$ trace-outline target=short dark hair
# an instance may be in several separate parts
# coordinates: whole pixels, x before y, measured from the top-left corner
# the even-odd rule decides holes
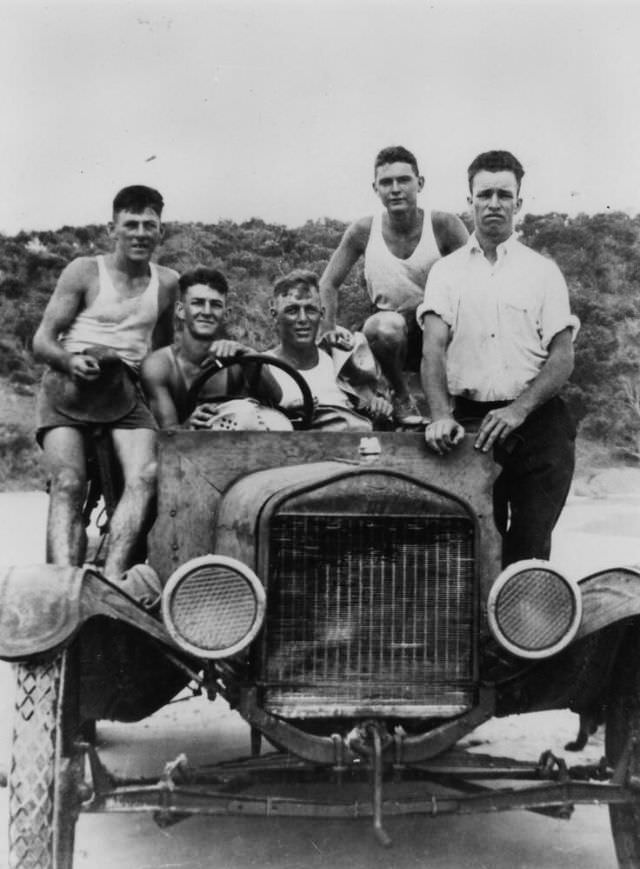
[[[497,172],[504,171],[510,171],[514,173],[516,179],[518,192],[523,177],[525,173],[521,164],[511,152],[502,150],[493,150],[484,152],[477,156],[468,167],[468,180],[470,192],[472,189],[473,180],[476,174],[481,171]]]
[[[402,146],[391,146],[383,148],[377,155],[374,164],[374,176],[379,166],[398,162],[410,163],[417,177],[420,174],[416,157],[409,150]]]
[[[319,290],[319,278],[315,273],[309,270],[297,269],[276,280],[273,286],[273,294],[274,298],[281,296],[287,295],[289,291],[298,286],[302,286],[308,290],[314,289]]]
[[[156,212],[160,218],[164,207],[164,201],[162,195],[156,190],[144,185],[132,185],[123,188],[117,193],[113,201],[113,213],[114,217],[119,211],[128,210],[137,214],[143,212],[146,208],[150,208]]]
[[[183,273],[179,279],[180,296],[184,296],[189,287],[200,284],[205,285],[220,292],[221,294],[227,296],[229,289],[228,283],[224,274],[217,269],[200,265]]]

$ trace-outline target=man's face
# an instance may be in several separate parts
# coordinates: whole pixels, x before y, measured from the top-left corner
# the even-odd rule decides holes
[[[226,296],[218,290],[203,284],[196,284],[187,288],[182,299],[177,303],[176,312],[178,319],[182,321],[185,329],[196,339],[211,340],[215,337],[223,319],[226,308]]]
[[[475,175],[472,182],[471,194],[468,198],[468,203],[472,207],[476,232],[497,243],[504,241],[512,234],[515,218],[520,209],[522,202],[519,197],[517,181],[514,173],[509,170],[494,172],[483,170]]]
[[[284,348],[298,349],[307,347],[315,343],[323,312],[318,289],[304,286],[298,286],[293,288],[285,295],[278,296],[273,300],[272,313],[275,319],[278,335]]]
[[[389,163],[377,167],[373,186],[374,190],[389,213],[401,213],[416,207],[418,194],[424,187],[424,178],[417,175],[410,163],[400,162]]]
[[[163,229],[160,217],[154,210],[148,207],[143,212],[135,212],[127,210],[120,210],[109,224],[109,234],[115,242],[117,251],[133,261],[148,261],[162,237]]]

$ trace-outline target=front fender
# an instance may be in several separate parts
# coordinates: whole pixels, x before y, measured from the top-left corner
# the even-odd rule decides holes
[[[72,636],[80,623],[80,595],[84,571],[78,568],[53,565],[34,565],[5,568],[0,575],[0,657],[10,660],[18,659],[61,646]]]
[[[163,625],[132,598],[91,567],[77,567],[39,564],[0,569],[0,659],[11,661],[23,660],[51,652],[68,644],[79,629],[92,616],[103,615],[136,627],[172,649],[176,647]]]
[[[600,571],[584,578],[579,584],[583,609],[581,623],[573,640],[562,652],[533,664],[520,661],[520,672],[515,662],[498,677],[499,687],[496,712],[500,716],[552,709],[569,708],[577,712],[591,714],[594,719],[599,719],[601,709],[606,702],[612,677],[620,665],[621,643],[631,620],[640,616],[640,567],[624,567]]]
[[[598,572],[587,577],[580,581],[583,611],[582,619],[575,639],[579,640],[595,633],[606,627],[635,616],[640,616],[640,567],[616,568]]]

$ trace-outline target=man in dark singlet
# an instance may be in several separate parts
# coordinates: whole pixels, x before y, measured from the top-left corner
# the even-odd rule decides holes
[[[156,481],[155,422],[137,383],[137,371],[149,348],[171,341],[177,276],[172,270],[151,264],[151,257],[162,236],[162,197],[156,190],[139,185],[122,189],[115,198],[109,232],[116,245],[113,252],[102,256],[77,258],[64,268],[33,340],[36,357],[48,364],[38,399],[38,437],[51,483],[47,534],[48,560],[61,565],[81,565],[85,558],[86,536],[81,514],[86,486],[86,434],[96,423],[107,424],[123,474],[124,491],[111,520],[109,544],[104,570],[110,579],[120,580],[149,515]],[[111,386],[107,372],[118,369],[123,387],[114,392],[111,406],[103,399]],[[124,394],[132,396],[123,404]]]
[[[386,209],[377,215],[362,218],[350,225],[322,275],[320,289],[325,315],[321,332],[338,332],[347,342],[349,333],[336,326],[338,290],[355,263],[363,255],[367,288],[375,311],[364,323],[363,331],[394,394],[394,414],[397,422],[407,424],[419,422],[419,413],[409,392],[405,370],[419,371],[422,349],[422,334],[416,322],[415,311],[423,297],[426,280],[432,263],[465,244],[469,235],[460,219],[454,215],[439,211],[425,211],[417,206],[417,198],[424,185],[415,156],[400,145],[381,150],[375,160],[373,189]]]
[[[237,366],[230,366],[213,375],[204,386],[195,410],[189,415],[186,402],[188,390],[202,370],[203,363],[212,357],[222,359],[252,353],[252,349],[233,340],[221,337],[227,301],[228,285],[225,276],[216,269],[200,266],[183,274],[179,279],[180,297],[176,306],[176,316],[183,326],[174,345],[161,348],[148,356],[143,363],[141,373],[142,381],[156,419],[162,429],[188,422],[191,428],[208,429],[216,417],[219,403],[231,398],[246,396],[250,392],[251,370]],[[281,396],[280,390],[267,370],[263,368],[259,373],[253,396],[268,403],[278,403]]]

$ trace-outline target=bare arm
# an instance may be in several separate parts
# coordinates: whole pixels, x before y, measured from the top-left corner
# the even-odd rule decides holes
[[[432,420],[425,430],[425,440],[430,449],[442,455],[448,452],[463,439],[464,429],[453,417],[450,398],[447,386],[445,356],[450,336],[449,326],[435,313],[427,313],[423,319],[423,352],[421,366],[421,378],[423,390],[427,398]]]
[[[554,336],[549,345],[549,354],[539,373],[513,402],[507,406],[490,412],[483,420],[476,441],[475,446],[485,452],[491,449],[495,442],[502,443],[514,430],[520,426],[533,411],[557,394],[573,372],[574,354],[571,328],[566,328]]]
[[[151,341],[152,349],[156,349],[171,344],[174,336],[174,317],[175,305],[178,295],[178,274],[170,269],[162,268],[160,274],[160,288],[158,304],[158,319],[154,328]]]
[[[250,394],[254,395],[258,400],[279,404],[282,398],[282,390],[270,371],[268,365],[257,364],[241,369],[246,386]],[[232,339],[219,339],[212,342],[209,348],[209,355],[221,359],[255,353],[253,349]]]
[[[338,292],[339,288],[359,258],[364,254],[371,226],[371,218],[364,218],[348,227],[324,271],[319,286],[321,299],[324,310],[324,316],[320,328],[320,334],[335,329],[338,303]]]
[[[282,389],[271,373],[268,366],[260,365],[259,377],[256,390],[256,394],[258,399],[267,403],[280,404],[282,397]]]
[[[432,220],[434,232],[440,253],[445,256],[453,252],[464,245],[468,241],[469,235],[465,226],[461,219],[455,215],[446,212],[434,211],[432,214]]]
[[[449,342],[450,330],[446,323],[435,313],[426,313],[423,319],[423,351],[421,365],[421,377],[422,387],[428,401],[431,417],[434,421],[443,418],[452,416],[446,378],[445,354]]]
[[[179,424],[178,415],[170,387],[168,367],[163,359],[152,353],[143,360],[140,374],[143,387],[149,401],[152,412],[160,428],[168,428]]]
[[[40,324],[34,336],[33,346],[36,358],[47,363],[52,367],[82,380],[93,380],[99,375],[99,365],[96,360],[82,354],[71,354],[63,348],[59,341],[59,335],[68,328],[84,305],[85,297],[91,277],[91,266],[88,258],[79,258],[70,263],[62,272],[51,297],[46,307]]]

